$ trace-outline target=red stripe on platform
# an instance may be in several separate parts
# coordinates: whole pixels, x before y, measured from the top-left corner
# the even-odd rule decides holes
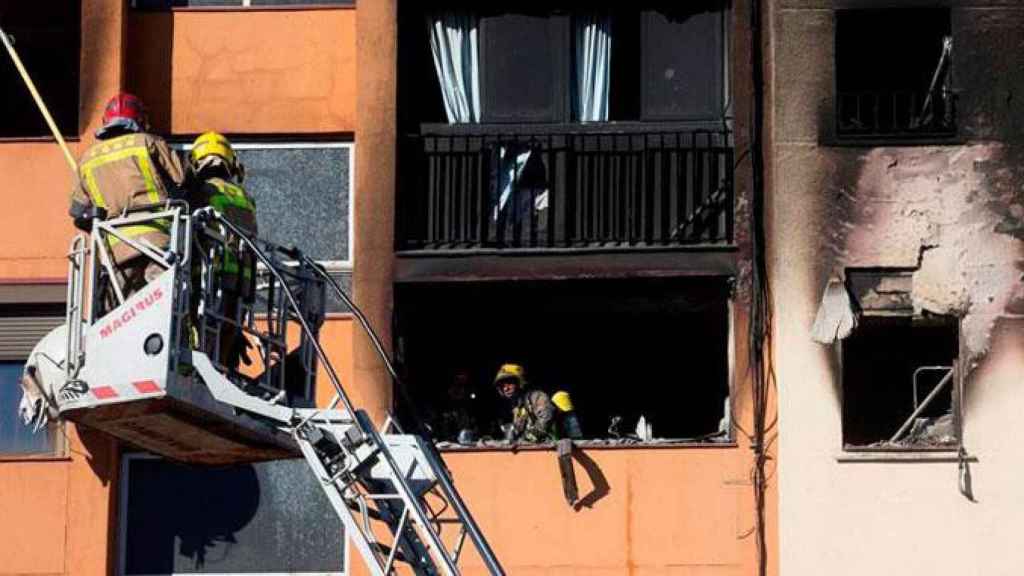
[[[93,394],[97,399],[104,399],[115,398],[119,396],[115,389],[110,386],[102,386],[91,389]]]
[[[161,389],[154,380],[144,380],[140,381],[133,382],[133,385],[138,392],[143,393],[148,393],[159,392]]]

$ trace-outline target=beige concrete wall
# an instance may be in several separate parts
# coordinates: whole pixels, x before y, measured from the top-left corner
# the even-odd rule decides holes
[[[771,252],[777,325],[777,367],[780,391],[780,573],[789,575],[944,574],[1020,574],[1012,543],[1024,513],[1018,481],[1022,467],[1014,441],[1024,430],[1017,415],[1024,407],[1020,376],[1024,367],[1024,322],[1020,321],[1022,243],[1016,230],[1023,213],[1020,130],[1021,104],[1013,99],[1024,87],[1016,55],[1024,34],[1024,15],[1017,2],[952,2],[956,86],[962,90],[958,114],[965,142],[944,146],[872,147],[853,148],[833,146],[833,6],[868,6],[866,1],[780,0],[772,5],[772,123]],[[808,333],[829,274],[848,266],[915,266],[913,298],[916,309],[961,316],[966,365],[965,446],[978,461],[971,466],[975,503],[959,494],[957,462],[838,462],[842,451],[840,371],[832,349],[812,342]]]

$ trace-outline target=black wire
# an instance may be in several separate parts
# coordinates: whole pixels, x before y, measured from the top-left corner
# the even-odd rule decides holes
[[[771,361],[772,314],[770,281],[768,276],[766,250],[764,165],[762,133],[764,113],[763,26],[761,0],[752,0],[750,13],[753,102],[750,154],[752,165],[752,208],[751,212],[753,265],[753,288],[751,302],[750,356],[752,383],[752,412],[753,426],[751,448],[754,452],[754,464],[752,476],[755,503],[756,539],[759,576],[765,576],[768,571],[765,498],[767,486],[766,463],[768,459],[767,444],[767,414],[768,396],[774,382],[774,376]]]
[[[320,275],[324,278],[335,292],[351,310],[370,339],[375,349],[382,360],[400,394],[414,425],[413,430],[419,435],[432,442],[433,434],[430,428],[426,426],[407,387],[404,382],[399,376],[378,335],[363,312],[340,286],[334,278],[329,275],[322,265],[296,250],[295,254],[303,261],[309,265]]]

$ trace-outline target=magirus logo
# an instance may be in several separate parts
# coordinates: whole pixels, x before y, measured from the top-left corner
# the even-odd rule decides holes
[[[156,287],[148,294],[138,301],[132,306],[122,312],[116,317],[101,328],[100,333],[101,338],[106,338],[113,335],[119,329],[131,322],[140,314],[152,307],[155,303],[163,298],[163,293],[161,287]]]

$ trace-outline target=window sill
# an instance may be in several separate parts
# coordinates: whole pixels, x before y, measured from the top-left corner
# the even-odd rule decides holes
[[[733,440],[719,442],[699,441],[677,441],[671,440],[644,442],[614,443],[604,440],[581,440],[572,442],[575,448],[587,450],[619,450],[642,449],[715,449],[719,448],[732,449],[737,448],[738,444]],[[503,442],[491,442],[465,445],[449,442],[439,442],[434,445],[443,453],[541,452],[547,451],[552,452],[556,451],[556,443],[551,442],[534,444],[520,444],[514,447]]]
[[[891,147],[955,146],[966,144],[966,139],[958,135],[953,136],[933,136],[911,137],[904,136],[882,137],[856,136],[840,137],[834,136],[823,140],[821,144],[825,147],[834,148],[868,148]]]
[[[835,455],[835,460],[840,463],[957,463],[961,460],[956,448],[907,448],[902,450],[884,449],[872,449],[846,450]],[[965,459],[968,462],[977,462],[977,456],[967,455]]]
[[[13,454],[9,455],[0,455],[0,465],[10,463],[32,463],[55,462],[70,462],[72,458],[68,455],[38,454],[26,454],[20,455]]]

